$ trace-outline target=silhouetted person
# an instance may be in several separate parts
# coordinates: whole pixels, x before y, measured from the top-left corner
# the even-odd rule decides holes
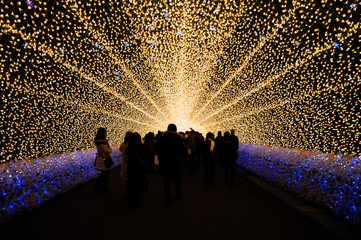
[[[162,138],[162,131],[158,130],[157,134],[156,134],[155,138],[157,142]]]
[[[204,174],[205,182],[213,185],[215,182],[215,166],[216,158],[214,152],[215,147],[214,134],[210,132],[206,134],[206,139],[202,144],[202,157],[204,164]]]
[[[235,162],[237,160],[238,156],[239,142],[238,138],[235,134],[235,130],[233,128],[231,131],[231,137],[233,145],[232,151],[233,153],[233,157],[235,158]]]
[[[105,191],[103,192],[109,191],[108,188],[108,180],[109,172],[112,168],[106,168],[104,163],[106,156],[110,157],[111,149],[107,139],[106,141],[107,134],[107,130],[104,128],[99,128],[96,134],[94,142],[96,146],[97,150],[95,164],[95,169],[101,171],[100,175],[97,178],[95,184],[95,190],[98,191]]]
[[[218,134],[215,140],[215,147],[214,152],[216,159],[216,160],[218,163],[219,164],[223,164],[222,150],[223,146],[223,139],[222,132],[220,131],[218,131]]]
[[[164,176],[164,187],[166,202],[168,206],[172,202],[171,189],[171,182],[173,177],[175,187],[175,194],[177,199],[182,195],[181,182],[181,164],[182,160],[185,156],[186,150],[183,141],[182,137],[177,133],[177,127],[173,124],[169,124],[167,131],[164,132],[156,147],[159,159],[159,165],[160,171]]]
[[[197,132],[195,133],[196,137],[196,143],[195,160],[195,164],[196,168],[200,168],[201,158],[201,148],[204,141],[204,138],[201,133]]]
[[[153,132],[150,132],[145,136],[144,141],[144,146],[146,147],[147,153],[146,159],[145,161],[148,167],[149,167],[149,171],[152,172],[154,171],[155,152],[155,148],[156,142],[155,137]]]
[[[120,176],[122,180],[127,180],[127,175],[126,173],[128,158],[127,159],[126,149],[129,143],[132,133],[131,131],[127,131],[124,138],[124,142],[120,144],[119,150],[121,151],[122,155],[121,167],[120,172]]]
[[[234,155],[234,143],[231,136],[229,132],[225,132],[224,134],[224,138],[222,152],[224,169],[224,173],[225,183],[227,184],[234,185],[235,183],[235,169],[236,159]]]
[[[130,202],[133,207],[137,207],[139,199],[143,191],[147,190],[148,186],[147,173],[147,166],[145,162],[146,154],[146,150],[144,146],[141,142],[141,136],[136,132],[131,135],[129,143],[126,149],[126,153],[128,157],[127,172],[127,191]]]
[[[196,162],[195,157],[196,159],[197,142],[195,132],[193,129],[188,136],[187,143],[187,154],[189,169],[190,167],[190,172],[193,173],[196,171]]]

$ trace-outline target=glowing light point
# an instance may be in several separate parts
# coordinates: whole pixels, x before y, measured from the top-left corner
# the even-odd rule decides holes
[[[150,43],[154,46],[157,44],[155,43],[157,42],[153,41]]]
[[[118,71],[114,74],[117,76],[121,75],[120,74],[120,72]]]
[[[295,42],[295,46],[300,46],[301,44],[301,42],[297,41]]]
[[[130,63],[132,64],[130,65],[134,67],[135,65],[135,63]]]
[[[153,60],[155,58],[152,56],[150,56],[150,59]]]
[[[155,30],[155,26],[151,25],[150,28],[151,30]]]
[[[202,36],[200,40],[203,41],[204,41],[204,38]]]
[[[182,34],[182,32],[180,31],[177,33],[180,37]]]
[[[354,3],[350,5],[350,8],[355,11],[356,11],[358,6],[356,5],[358,4]]]
[[[340,46],[340,44],[336,42],[333,44],[334,48],[339,48]]]
[[[95,43],[94,47],[97,48],[99,48],[100,44],[99,46],[99,43]]]
[[[34,5],[33,1],[29,0],[27,0],[26,3],[26,4],[29,8],[34,7]]]
[[[228,34],[227,37],[230,38],[233,36],[230,34]]]
[[[165,12],[164,15],[165,18],[169,18],[170,17],[169,13]]]
[[[265,36],[261,36],[260,39],[262,42],[265,38]]]
[[[60,49],[59,51],[62,55],[65,51],[64,49]]]
[[[213,32],[216,31],[216,27],[211,27],[211,31]]]
[[[26,43],[22,45],[24,46],[22,47],[27,48],[28,46],[28,44]]]
[[[125,47],[129,47],[130,45],[130,43],[126,42],[124,43]]]

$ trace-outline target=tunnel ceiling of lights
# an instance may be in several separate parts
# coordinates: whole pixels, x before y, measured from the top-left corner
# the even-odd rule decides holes
[[[1,162],[35,157],[93,147],[93,138],[98,127],[107,127],[111,144],[121,143],[127,130],[137,131],[142,135],[151,131],[165,130],[169,123],[175,123],[182,132],[192,128],[203,133],[235,129],[241,142],[336,153],[360,154],[360,117],[360,5],[357,0],[259,1],[209,0],[159,1],[151,0],[133,1],[91,0],[7,1],[1,0],[0,6],[1,100],[0,108],[1,132]]]

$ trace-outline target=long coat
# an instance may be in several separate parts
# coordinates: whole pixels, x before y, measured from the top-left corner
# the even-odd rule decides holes
[[[106,156],[110,156],[111,150],[110,146],[107,140],[95,140],[94,142],[96,146],[97,150],[96,156],[95,169],[101,171],[107,171],[111,169],[112,168],[106,168],[105,165],[104,161],[106,157]]]

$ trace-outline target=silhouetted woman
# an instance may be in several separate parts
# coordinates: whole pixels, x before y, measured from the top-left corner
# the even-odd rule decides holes
[[[204,164],[204,171],[205,182],[213,185],[215,182],[215,169],[216,157],[214,151],[215,147],[214,134],[210,132],[208,132],[206,136],[206,140],[202,143],[202,156]]]
[[[107,156],[111,153],[111,149],[107,139],[106,141],[107,131],[105,128],[99,128],[95,137],[94,143],[95,143],[97,150],[95,164],[95,169],[101,171],[100,175],[97,177],[95,185],[95,190],[100,191],[109,191],[108,188],[108,178],[109,172],[112,168],[106,168],[105,165],[104,161]]]
[[[129,131],[125,133],[124,141],[120,146],[119,150],[121,151],[122,155],[122,160],[121,165],[120,176],[122,180],[127,180],[127,175],[126,173],[128,158],[127,159],[126,149],[129,143],[132,133],[133,132]]]
[[[230,133],[229,132],[225,132],[224,134],[224,138],[222,151],[223,161],[224,171],[225,183],[227,184],[234,185],[235,183],[235,174],[236,158],[234,158],[234,141],[232,141],[232,138]]]
[[[150,172],[153,172],[154,170],[155,152],[155,148],[156,142],[155,137],[153,132],[150,132],[145,136],[144,141],[144,145],[147,150],[147,156],[145,161],[148,167]]]
[[[141,137],[138,132],[134,132],[131,136],[129,143],[126,149],[126,153],[128,158],[127,169],[127,187],[128,197],[132,206],[137,208],[139,199],[143,191],[147,190],[148,186],[147,173],[147,166],[145,162],[146,156],[146,150],[144,146],[141,142]]]

